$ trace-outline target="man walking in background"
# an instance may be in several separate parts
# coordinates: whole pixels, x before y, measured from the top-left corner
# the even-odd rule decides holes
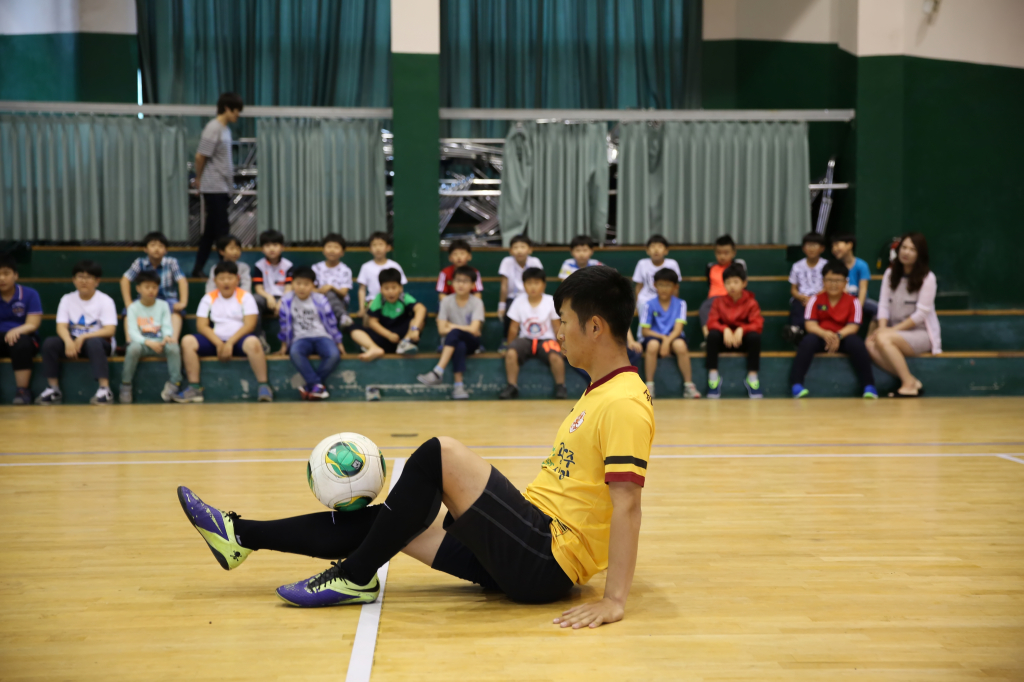
[[[204,128],[195,157],[195,184],[205,204],[205,226],[200,240],[192,277],[205,278],[204,267],[214,243],[222,236],[229,234],[230,228],[228,214],[230,191],[233,185],[232,138],[229,125],[237,121],[243,108],[243,103],[239,95],[232,93],[222,93],[217,101],[217,115]]]

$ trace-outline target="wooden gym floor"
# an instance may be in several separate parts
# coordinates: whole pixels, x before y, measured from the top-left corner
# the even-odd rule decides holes
[[[656,402],[657,435],[646,488],[639,560],[625,621],[591,631],[561,631],[550,622],[564,607],[602,594],[602,575],[560,605],[522,606],[427,568],[400,554],[390,565],[374,657],[354,644],[361,608],[306,610],[285,607],[272,590],[325,568],[325,561],[260,551],[230,574],[220,569],[181,511],[173,489],[185,483],[211,504],[259,520],[320,510],[304,480],[307,450],[327,434],[347,430],[363,432],[399,459],[431,435],[454,435],[486,456],[520,487],[531,481],[569,404],[565,402],[316,404],[0,408],[0,680],[341,680],[357,658],[375,681],[417,680],[1023,680],[1024,664],[1024,398],[969,399]],[[360,636],[374,637],[369,619]]]

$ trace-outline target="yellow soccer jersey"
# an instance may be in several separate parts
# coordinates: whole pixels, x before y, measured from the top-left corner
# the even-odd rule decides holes
[[[593,383],[575,405],[558,430],[550,457],[542,463],[541,471],[523,494],[529,501],[553,519],[551,525],[553,555],[568,576],[579,584],[585,584],[595,574],[607,568],[612,502],[607,483],[629,481],[643,486],[655,430],[652,400],[635,367],[624,367]]]

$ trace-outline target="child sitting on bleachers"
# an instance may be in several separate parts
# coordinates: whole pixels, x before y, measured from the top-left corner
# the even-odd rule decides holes
[[[273,394],[268,382],[266,357],[261,343],[254,334],[259,309],[253,295],[238,287],[238,271],[236,263],[224,261],[214,268],[217,289],[202,298],[197,309],[197,333],[186,335],[181,342],[182,357],[189,385],[174,397],[174,401],[180,403],[204,402],[203,388],[200,383],[200,357],[216,356],[223,363],[234,357],[247,357],[258,384],[258,402],[272,402]]]
[[[182,379],[180,345],[174,341],[170,309],[166,301],[158,299],[160,278],[154,271],[141,271],[135,278],[135,285],[139,298],[129,306],[124,320],[126,349],[122,370],[119,397],[121,403],[127,404],[133,402],[133,380],[140,357],[148,355],[165,355],[169,377],[161,392],[161,399],[169,403],[179,391]]]
[[[783,331],[785,340],[794,343],[799,343],[804,334],[804,309],[808,302],[823,290],[822,271],[826,262],[821,256],[825,248],[824,238],[815,232],[810,232],[803,237],[802,249],[806,257],[793,264],[789,278],[791,289],[789,324]]]
[[[600,261],[593,258],[594,250],[594,242],[588,235],[578,235],[571,240],[570,245],[571,258],[564,260],[558,274],[559,280],[564,280],[573,273],[582,268],[592,266],[601,265]]]
[[[647,389],[651,396],[655,397],[655,375],[659,358],[675,354],[678,366],[684,380],[684,398],[693,399],[701,397],[692,380],[692,369],[683,329],[686,323],[687,303],[678,297],[679,277],[675,271],[667,267],[659,270],[653,275],[656,296],[646,301],[640,311],[639,339],[645,351],[644,363]]]
[[[808,301],[805,307],[805,320],[806,334],[799,344],[791,370],[790,381],[794,398],[804,398],[810,393],[802,384],[816,353],[830,353],[842,352],[849,356],[863,388],[863,399],[876,399],[878,395],[874,385],[872,362],[864,341],[857,335],[862,319],[861,301],[846,291],[848,272],[845,264],[839,261],[830,261],[822,269],[824,291]]]
[[[338,321],[340,327],[346,328],[352,325],[352,320],[348,313],[349,293],[353,285],[352,270],[346,265],[340,261],[344,256],[347,245],[343,237],[333,233],[325,236],[321,241],[324,260],[312,266],[318,287],[317,292],[326,296],[335,317]]]
[[[565,365],[557,337],[560,324],[560,317],[554,306],[553,296],[545,293],[546,277],[542,268],[528,268],[521,274],[525,292],[516,298],[506,313],[511,323],[507,336],[507,349],[505,353],[505,363],[507,384],[498,397],[503,400],[518,398],[518,378],[521,365],[532,358],[541,359],[549,365],[555,384],[555,399],[567,399],[567,389],[565,383]]]
[[[855,256],[856,237],[845,234],[832,237],[832,253],[835,259],[842,262],[849,271],[846,292],[859,299],[863,314],[870,319],[877,315],[878,305],[877,301],[867,299],[868,287],[871,278],[870,269],[866,261]]]
[[[749,397],[756,400],[763,397],[758,378],[763,320],[760,308],[753,294],[746,290],[747,276],[745,268],[735,263],[724,270],[723,279],[726,295],[718,297],[713,301],[708,321],[709,334],[707,339],[706,366],[708,373],[708,398],[717,399],[721,397],[721,378],[718,371],[719,354],[726,348],[747,354],[747,375],[744,382]]]
[[[114,339],[117,323],[117,315],[113,298],[97,290],[102,276],[102,267],[96,261],[84,260],[77,263],[72,270],[73,281],[76,291],[61,297],[56,316],[57,336],[47,338],[42,345],[43,370],[49,386],[34,400],[39,405],[56,405],[61,403],[63,396],[59,386],[60,366],[63,358],[73,359],[84,356],[90,360],[93,376],[100,386],[89,402],[94,405],[113,405],[114,398],[109,386],[109,357],[116,343]]]
[[[252,274],[250,266],[240,260],[242,253],[241,241],[236,236],[228,234],[223,236],[218,239],[215,246],[222,262],[226,261],[235,263],[238,270],[239,282],[239,288],[252,294]],[[217,289],[214,270],[211,269],[205,288],[204,293],[209,293]]]
[[[467,241],[460,239],[455,239],[450,244],[448,249],[450,265],[444,268],[439,274],[436,289],[438,293],[439,301],[443,301],[446,296],[454,294],[453,286],[455,273],[459,268],[467,266],[472,259],[472,250],[470,245]],[[475,268],[469,268],[475,273],[472,294],[478,298],[482,296],[483,286],[481,275]]]
[[[292,261],[282,256],[285,239],[279,231],[269,230],[260,234],[259,243],[264,256],[256,262],[253,271],[254,296],[261,317],[269,312],[276,316],[280,306],[280,300],[286,292],[290,290]]]
[[[681,271],[678,263],[675,259],[667,258],[669,251],[668,241],[662,235],[657,234],[649,236],[646,245],[647,258],[640,259],[636,264],[633,275],[633,280],[636,284],[636,308],[638,313],[642,311],[645,303],[659,295],[655,285],[655,273],[664,268],[668,268],[676,273],[677,278],[682,279]]]
[[[498,352],[504,351],[511,321],[505,312],[519,294],[525,293],[523,278],[525,270],[529,268],[535,268],[543,270],[543,265],[539,258],[532,256],[533,243],[526,235],[517,235],[511,238],[509,249],[509,256],[505,256],[500,262],[498,273],[500,280],[500,292],[497,312],[503,323],[503,331],[502,342]]]
[[[18,284],[18,271],[16,262],[11,258],[0,258],[0,357],[10,357],[15,379],[16,392],[12,405],[29,405],[32,401],[30,386],[33,357],[40,348],[37,333],[42,320],[43,310],[38,292],[32,288]]]
[[[344,352],[342,335],[337,327],[337,321],[327,296],[315,290],[316,276],[312,267],[298,266],[292,270],[292,290],[282,298],[279,315],[280,323],[279,340],[283,343],[277,355],[289,355],[293,364],[307,383],[298,390],[303,400],[324,400],[330,396],[326,388],[327,380]],[[318,367],[314,369],[308,357],[315,353],[321,359]]]
[[[707,264],[705,272],[709,287],[708,295],[699,309],[699,317],[704,338],[708,338],[708,320],[714,299],[726,295],[723,277],[724,271],[734,263],[746,270],[747,266],[743,259],[736,258],[737,247],[730,235],[726,234],[716,239],[714,247],[715,261]]]
[[[454,295],[445,297],[441,302],[437,318],[438,333],[444,340],[440,359],[432,370],[417,376],[417,380],[425,385],[432,386],[440,384],[447,364],[452,361],[454,382],[451,397],[456,400],[469,399],[469,394],[464,385],[464,373],[466,369],[466,357],[479,349],[485,315],[483,303],[478,297],[472,295],[478,275],[478,271],[464,264],[455,270],[453,279]]]
[[[392,248],[391,236],[384,232],[374,232],[369,239],[369,249],[373,259],[362,264],[356,280],[359,285],[358,296],[358,311],[357,316],[362,317],[366,314],[368,305],[378,296],[382,289],[380,275],[385,269],[395,269],[399,274],[399,289],[408,282],[401,265],[387,257]]]
[[[177,259],[166,255],[169,243],[166,237],[160,232],[151,232],[143,238],[142,243],[146,256],[136,258],[120,280],[120,288],[125,310],[131,305],[133,299],[131,287],[137,275],[144,271],[152,271],[156,273],[160,282],[158,298],[167,302],[172,312],[173,340],[177,344],[183,324],[183,315],[188,303],[188,283],[181,271]]]

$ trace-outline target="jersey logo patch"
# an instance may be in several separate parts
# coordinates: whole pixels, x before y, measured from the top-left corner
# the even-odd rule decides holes
[[[569,432],[572,433],[576,431],[584,422],[586,412],[584,409],[580,414],[572,423],[569,428]]]

